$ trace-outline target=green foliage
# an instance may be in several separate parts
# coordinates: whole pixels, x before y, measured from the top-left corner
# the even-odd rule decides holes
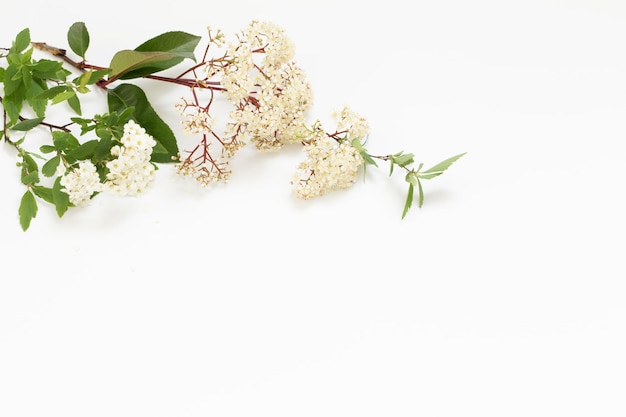
[[[422,207],[424,200],[424,194],[421,182],[420,180],[426,180],[434,178],[444,173],[453,163],[466,154],[467,153],[461,153],[445,160],[424,171],[421,171],[423,164],[420,164],[417,170],[413,169],[409,170],[406,175],[405,179],[409,186],[407,197],[402,215],[403,219],[411,207],[413,202],[414,188],[418,187],[418,201],[419,207]],[[413,161],[413,157],[411,154],[411,164]],[[407,166],[405,165],[397,164],[401,166]],[[392,159],[392,165],[394,163]]]
[[[52,92],[48,92],[49,84],[63,84],[71,72],[63,68],[62,62],[46,59],[36,60],[32,58],[33,49],[29,48],[30,42],[30,33],[28,29],[24,29],[16,37],[6,57],[7,65],[1,73],[4,92],[2,103],[8,119],[6,128],[23,131],[32,129],[38,124],[36,120],[42,121],[45,116],[48,100],[57,100],[59,95],[64,100],[71,100],[68,87],[58,87]],[[32,109],[37,117],[27,120],[21,120],[20,114],[24,108],[25,103]],[[77,101],[72,101],[72,108],[78,108]]]

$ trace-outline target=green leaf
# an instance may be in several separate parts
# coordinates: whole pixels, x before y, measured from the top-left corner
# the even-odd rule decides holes
[[[419,177],[423,179],[431,179],[442,174],[446,170],[456,161],[467,153],[462,153],[445,160],[426,170],[419,173]]]
[[[41,198],[45,201],[52,204],[54,203],[52,189],[48,187],[40,186],[33,186],[31,188],[35,195]]]
[[[419,195],[419,207],[421,208],[423,205],[424,199],[424,195],[421,183],[418,178],[418,180],[417,180]]]
[[[69,206],[71,205],[68,194],[62,191],[62,187],[60,183],[62,177],[57,177],[53,185],[52,190],[52,194],[54,203],[56,208],[57,214],[60,218],[67,211]]]
[[[63,69],[61,62],[45,59],[43,59],[38,61],[34,62],[28,66],[32,72],[33,76],[40,79],[52,79],[65,80],[67,75],[69,72]]]
[[[30,32],[28,28],[26,28],[19,32],[14,42],[10,51],[12,53],[19,53],[25,50],[30,44]]]
[[[414,155],[410,153],[405,155],[402,151],[398,153],[390,156],[393,163],[401,167],[404,167],[413,163],[414,161]]]
[[[57,167],[59,166],[60,160],[60,156],[57,155],[48,160],[42,167],[42,174],[47,177],[52,177],[56,172]]]
[[[413,200],[414,186],[410,182],[404,209],[402,215],[402,220],[405,217],[409,209],[411,208]]]
[[[70,107],[76,114],[81,115],[82,110],[81,109],[80,101],[77,95],[75,94],[67,100]]]
[[[29,188],[22,197],[18,212],[21,226],[24,231],[28,229],[33,218],[35,218],[37,213],[38,208],[37,203],[33,194]]]
[[[95,151],[98,144],[98,140],[90,140],[79,146],[78,148],[74,149],[66,154],[67,159],[73,162],[73,161],[91,159]]]
[[[96,83],[105,77],[110,73],[110,69],[106,69],[102,70],[90,70],[83,73],[75,82],[84,88],[86,85],[92,85]]]
[[[73,150],[80,146],[80,142],[71,133],[62,131],[54,131],[52,134],[53,142],[54,146],[59,150],[65,152]]]
[[[24,175],[29,172],[36,171],[38,171],[38,166],[36,162],[32,156],[28,153],[23,153],[22,156],[22,161],[21,165],[23,169],[23,171],[25,171]]]
[[[103,138],[100,140],[98,145],[94,151],[94,157],[96,161],[101,161],[108,157],[109,157],[112,145],[112,141],[111,137],[107,138]]]
[[[187,58],[195,61],[194,51],[202,37],[179,31],[173,31],[164,33],[145,42],[133,50],[126,50],[120,51],[114,55],[109,66],[111,70],[110,79],[129,79],[141,77],[168,69],[178,64]]]
[[[38,171],[32,171],[28,172],[24,172],[24,175],[21,176],[21,182],[25,185],[30,185],[28,186],[35,184],[40,181],[39,180],[39,175]]]
[[[73,52],[79,56],[84,59],[86,51],[88,48],[90,39],[88,31],[84,23],[82,22],[77,22],[72,24],[68,32],[68,43]]]
[[[145,94],[141,88],[135,85],[129,84],[122,84],[116,88],[108,90],[108,104],[110,112],[124,113],[127,108],[134,106],[133,119],[146,130],[146,132],[152,136],[158,144],[153,151],[152,156],[152,162],[175,162],[179,152],[176,137],[171,129],[156,113],[147,99]]]
[[[351,141],[351,144],[354,148],[358,150],[361,156],[367,164],[370,164],[375,166],[378,167],[377,163],[376,162],[362,145],[362,144],[358,138],[356,138]]]
[[[44,100],[48,100],[52,99],[58,95],[62,93],[66,92],[70,89],[68,86],[62,85],[58,85],[60,86],[55,86],[45,90],[34,96],[34,99]]]
[[[157,36],[145,42],[136,48],[135,49],[136,51],[147,52],[167,52],[175,54],[182,58],[187,58],[195,61],[194,51],[202,37],[179,31],[170,31]]]
[[[143,52],[128,50],[123,50],[115,54],[111,61],[110,66],[111,72],[110,79],[128,79],[137,78],[152,74],[169,68],[181,62],[183,59],[175,54],[164,52]]]
[[[73,90],[70,90],[66,91],[56,95],[51,101],[52,104],[57,104],[61,102],[69,99],[74,96],[75,96],[75,92]]]
[[[45,154],[50,153],[55,151],[56,149],[54,146],[50,145],[43,145],[39,148],[41,152]]]
[[[43,120],[43,118],[39,117],[41,118],[26,119],[17,123],[11,127],[12,130],[25,131],[31,130],[31,129],[40,124]]]

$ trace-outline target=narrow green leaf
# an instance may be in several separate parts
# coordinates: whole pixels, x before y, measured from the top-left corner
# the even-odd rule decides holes
[[[51,101],[52,104],[57,104],[64,101],[69,99],[74,96],[75,96],[75,92],[73,90],[70,90],[66,91],[56,95]]]
[[[43,118],[39,117],[41,118],[26,119],[15,124],[11,126],[12,131],[13,130],[24,131],[32,130],[31,129],[40,124],[43,120]]]
[[[405,217],[409,209],[411,208],[413,200],[414,187],[413,184],[409,183],[409,187],[406,200],[405,203],[404,209],[402,215],[402,220]]]
[[[77,22],[72,24],[68,32],[68,43],[73,52],[79,56],[84,59],[85,58],[85,54],[88,48],[90,39],[88,31],[84,23],[82,22]]]
[[[114,89],[108,90],[108,106],[111,113],[116,112],[124,114],[125,110],[130,107],[134,107],[133,119],[146,130],[146,132],[152,136],[158,144],[153,151],[152,156],[152,162],[176,162],[173,158],[177,158],[179,152],[176,138],[170,127],[160,118],[151,105],[142,89],[136,85],[128,84],[122,84]]]
[[[424,195],[421,183],[418,178],[417,182],[418,186],[419,197],[419,207],[421,208],[423,204],[424,200]]]
[[[376,162],[367,151],[363,146],[359,139],[357,138],[356,138],[351,141],[351,145],[356,149],[358,150],[361,156],[367,164],[370,164],[375,166],[378,167],[377,163]]]
[[[419,173],[419,177],[423,179],[431,179],[442,174],[446,170],[456,161],[467,153],[461,153],[445,160],[428,169],[424,171]]]
[[[36,200],[29,188],[22,197],[18,212],[21,226],[25,232],[29,227],[31,222],[36,216],[38,208]]]
[[[81,111],[81,106],[80,101],[77,95],[75,93],[72,97],[68,98],[67,102],[70,107],[76,114],[81,115],[82,109]]]

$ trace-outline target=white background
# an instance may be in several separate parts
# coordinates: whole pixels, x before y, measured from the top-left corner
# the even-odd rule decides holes
[[[296,45],[296,61],[307,73],[316,97],[311,117],[324,119],[345,103],[368,118],[372,131],[367,147],[374,153],[413,152],[426,166],[461,152],[469,152],[440,177],[424,183],[426,204],[400,220],[406,189],[402,175],[388,176],[388,166],[370,170],[353,188],[311,201],[297,201],[288,182],[302,155],[296,147],[271,156],[245,150],[233,161],[231,182],[202,190],[163,166],[149,192],[137,198],[97,197],[87,209],[72,209],[61,219],[45,204],[27,232],[21,231],[16,213],[22,193],[14,149],[0,143],[0,416],[7,417],[385,416],[626,416],[626,325],[624,247],[624,141],[626,133],[626,2],[603,0],[352,2],[331,1],[133,2],[68,3],[36,0],[3,4],[0,46],[7,47],[22,28],[30,27],[32,40],[65,47],[68,26],[77,21],[85,22],[92,38],[87,60],[106,66],[113,54],[171,29],[204,36],[207,25],[233,34],[254,19],[272,21],[283,27]],[[184,92],[152,84],[149,95],[158,111],[178,130],[173,104]]]

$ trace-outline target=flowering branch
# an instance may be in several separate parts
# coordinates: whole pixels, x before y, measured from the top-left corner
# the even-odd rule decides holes
[[[223,32],[209,29],[207,42],[200,60],[194,54],[202,37],[179,31],[163,33],[132,49],[118,51],[107,66],[94,65],[85,60],[90,38],[84,22],[73,23],[68,32],[68,45],[80,60],[69,57],[66,50],[40,42],[31,42],[29,29],[21,30],[9,48],[0,48],[2,92],[0,98],[3,114],[2,140],[16,148],[22,183],[26,188],[18,212],[22,229],[27,230],[38,211],[38,199],[53,204],[60,217],[71,207],[83,206],[100,193],[138,195],[151,184],[158,163],[174,163],[178,174],[191,178],[203,186],[219,181],[227,181],[230,175],[230,161],[242,147],[250,144],[262,152],[275,152],[289,145],[302,145],[305,156],[291,180],[298,198],[308,199],[354,185],[359,172],[368,165],[378,166],[377,161],[389,162],[391,176],[396,166],[404,170],[408,191],[402,216],[411,208],[416,187],[420,208],[424,198],[421,181],[439,176],[465,153],[458,154],[427,169],[413,168],[414,154],[401,152],[379,156],[370,154],[363,145],[370,132],[367,120],[346,107],[335,113],[336,128],[332,131],[325,129],[319,120],[309,123],[307,117],[313,103],[311,88],[302,69],[295,63],[293,45],[281,28],[271,23],[254,21],[228,42]],[[199,137],[198,144],[189,151],[181,151],[173,131],[157,113],[140,87],[127,80],[146,79],[182,86],[187,92],[172,106],[180,114],[183,132]],[[80,98],[94,86],[106,92],[108,112],[83,118]],[[73,114],[68,123],[59,125],[46,121],[48,106],[66,102]],[[51,141],[34,152],[23,146],[29,131],[46,126]],[[224,96],[231,107],[228,119],[220,124],[213,115],[214,106],[225,102],[214,100],[217,94]],[[173,78],[163,72],[191,61],[190,65]],[[52,59],[33,59],[33,48],[49,54]],[[24,135],[18,140],[10,139],[13,134]],[[66,65],[80,73],[75,77]]]

